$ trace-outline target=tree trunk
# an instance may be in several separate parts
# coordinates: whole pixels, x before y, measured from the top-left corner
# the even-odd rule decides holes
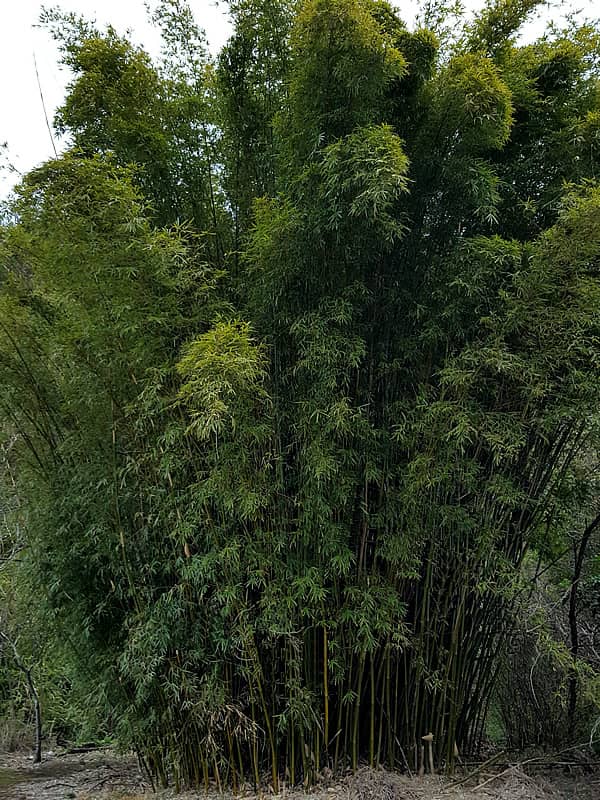
[[[569,621],[571,645],[570,650],[573,662],[578,658],[579,649],[577,608],[578,604],[579,587],[586,551],[591,537],[594,531],[600,524],[600,513],[586,528],[578,543],[574,548],[574,564],[573,577],[570,590],[569,607]],[[570,670],[569,683],[568,726],[570,739],[574,740],[578,691],[578,678],[575,662]]]
[[[23,672],[26,678],[29,693],[33,704],[35,721],[35,740],[34,763],[41,763],[42,731],[42,724],[41,707],[38,694],[31,674],[31,669],[26,666],[22,661],[19,655],[15,644],[4,632],[0,631],[0,639],[7,643],[12,650],[15,663],[18,669]]]

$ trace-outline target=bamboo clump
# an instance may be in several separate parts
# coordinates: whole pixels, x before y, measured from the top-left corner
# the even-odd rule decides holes
[[[462,52],[446,52],[432,30],[409,31],[386,4],[355,0],[310,0],[298,12],[284,2],[234,2],[235,34],[212,65],[200,34],[181,4],[164,1],[156,14],[166,28],[167,64],[160,67],[110,28],[105,34],[69,16],[53,19],[74,78],[59,119],[75,148],[26,177],[2,229],[0,255],[6,280],[0,288],[0,422],[18,470],[27,526],[27,573],[95,711],[123,745],[135,748],[156,784],[209,789],[311,786],[324,772],[383,766],[419,774],[452,771],[459,754],[479,751],[509,637],[526,589],[526,561],[549,537],[594,426],[598,394],[595,262],[600,251],[599,189],[568,183],[594,175],[587,148],[573,155],[573,172],[533,191],[520,170],[547,125],[525,126],[544,103],[517,115],[509,79],[496,59],[513,52],[516,20],[502,46],[478,40],[482,30],[466,29]],[[513,58],[523,87],[546,73],[546,45]],[[563,120],[556,142],[596,113],[597,92],[572,90],[578,116]],[[589,52],[569,87],[592,80]],[[517,117],[526,146],[509,138]],[[530,215],[530,193],[545,200]]]

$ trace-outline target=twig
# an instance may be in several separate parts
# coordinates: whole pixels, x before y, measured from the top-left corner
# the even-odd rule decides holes
[[[57,787],[67,787],[73,789],[77,788],[77,784],[68,783],[64,782],[54,782],[54,781],[50,784],[52,788]]]
[[[489,759],[481,764],[482,765],[459,780],[444,788],[448,790],[459,786],[465,783],[472,778],[478,775],[488,766],[498,760],[501,756],[505,755],[505,751],[500,751]]]
[[[573,745],[568,747],[544,756],[533,757],[519,763],[524,764],[537,762],[542,763],[554,763],[558,756],[571,751],[591,747],[597,740],[591,740]]]
[[[118,773],[120,774],[106,776],[106,777],[95,783],[92,786],[88,787],[90,790],[94,790],[105,784],[110,781],[114,781],[115,785],[126,786],[133,785],[134,783],[126,773]],[[139,781],[135,781],[135,785],[139,785]],[[119,782],[119,779],[122,779],[122,782]]]
[[[405,766],[407,770],[408,774],[411,779],[413,778],[413,774],[410,768],[410,766],[400,742],[396,736],[394,736],[397,745],[403,758]]]
[[[86,745],[82,746],[78,746],[66,749],[59,755],[62,757],[67,755],[76,754],[84,754],[89,752],[93,752],[110,749],[111,745]]]
[[[568,747],[549,755],[532,757],[523,761],[510,764],[502,771],[495,774],[474,788],[475,791],[481,788],[515,768],[520,768],[528,764],[550,764],[557,763],[557,757],[564,753],[588,746],[587,742]],[[449,785],[446,789],[454,788],[466,782],[471,778],[482,773],[484,768],[492,763],[506,752],[502,751],[483,764],[476,770],[459,781]]]
[[[481,783],[474,787],[473,791],[476,791],[482,788],[496,779],[503,776],[514,769],[516,767],[513,765],[511,765],[501,772],[493,775]]]

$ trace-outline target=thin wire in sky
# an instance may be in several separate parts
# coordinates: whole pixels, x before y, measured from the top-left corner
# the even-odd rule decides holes
[[[57,157],[57,152],[51,126],[50,125],[43,93],[36,60],[35,52],[34,50],[33,57],[35,70],[37,82],[47,129],[49,134],[53,150],[55,157]]]

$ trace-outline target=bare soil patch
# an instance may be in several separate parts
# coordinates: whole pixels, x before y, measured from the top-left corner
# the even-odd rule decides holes
[[[545,769],[542,774],[527,774],[524,768],[516,764],[507,769],[482,773],[459,786],[454,785],[461,777],[448,778],[440,776],[409,777],[381,770],[362,769],[356,774],[322,784],[307,793],[300,789],[283,789],[279,796],[299,800],[392,800],[600,800],[600,772],[586,773],[582,770],[573,770],[568,774],[560,769]],[[151,800],[164,800],[177,796],[172,789],[153,791],[147,779],[141,775],[135,758],[117,755],[110,751],[49,757],[35,767],[26,756],[0,756],[0,800]],[[189,800],[206,797],[205,791],[188,791],[177,795],[180,800]],[[258,795],[249,789],[241,794],[245,800],[258,800]],[[209,792],[213,799],[232,800],[232,795]],[[264,793],[261,800],[266,800],[269,795]]]

